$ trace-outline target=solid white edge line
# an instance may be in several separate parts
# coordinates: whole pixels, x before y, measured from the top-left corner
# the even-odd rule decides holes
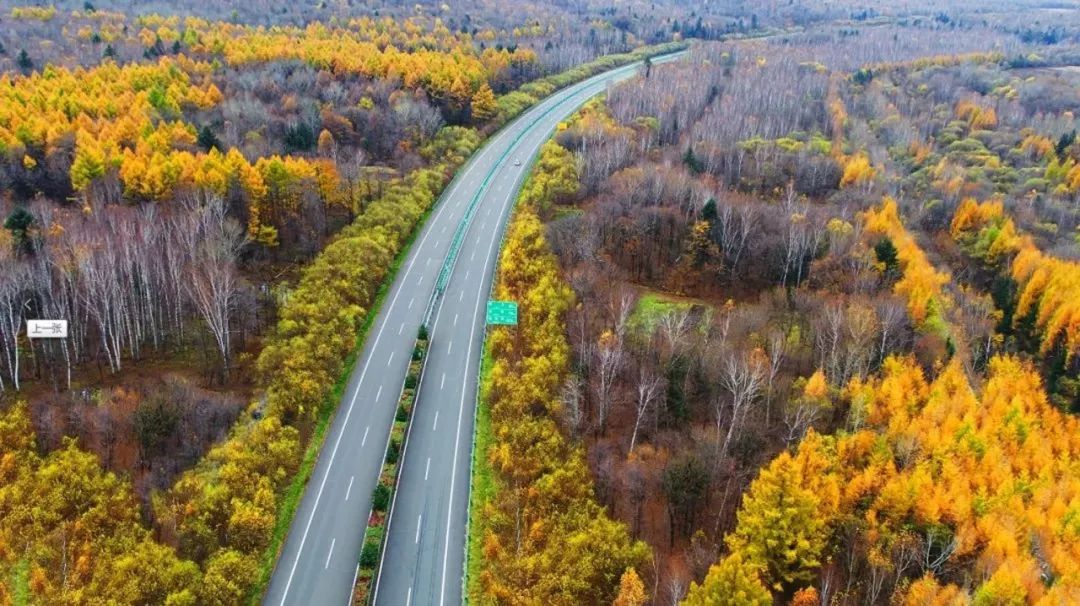
[[[354,590],[358,576],[360,566],[358,561],[355,569],[354,574],[352,586]],[[352,591],[350,591],[347,602],[346,601],[347,606],[352,606],[354,596]]]
[[[462,382],[462,387],[454,449],[449,496],[445,539],[444,543],[443,568],[440,577],[440,605],[445,604],[445,589],[448,560],[450,533],[453,511],[453,498],[460,447],[461,428],[465,404],[465,397],[468,390],[468,378]],[[483,293],[484,282],[482,278],[477,290],[469,342],[466,359],[466,369],[471,365],[473,344],[475,340],[477,319],[479,315],[481,302],[484,298]],[[482,276],[489,276],[489,268],[496,245],[500,243],[501,239],[493,237],[485,261]],[[505,207],[509,199],[503,201],[502,214],[505,214]]]
[[[579,95],[589,87],[598,84],[602,84],[606,87],[610,82],[615,80],[615,74],[632,69],[637,69],[639,63],[635,63],[620,68],[616,68],[610,71],[593,77],[581,83],[573,85],[571,88],[576,88],[577,90],[567,95],[563,100],[556,103],[548,103],[551,99],[551,97],[528,110],[525,115],[539,111],[543,106],[552,104],[556,105],[560,105],[574,97]],[[447,554],[449,539],[449,526],[448,524],[446,541],[447,547],[444,548],[444,561],[441,592],[440,603],[444,601],[445,587],[445,573],[447,562],[446,558]],[[504,129],[500,131],[482,153],[480,159],[496,146],[497,141],[510,131]],[[372,596],[373,604],[379,595],[377,595],[379,584],[381,578],[382,562],[380,558],[379,572],[376,577]],[[461,411],[459,408],[459,421],[458,434],[456,438],[454,459],[455,465],[453,472],[456,472],[456,463],[458,456],[458,442],[460,439],[460,431]],[[594,97],[602,91],[599,91],[583,96],[587,99]],[[438,320],[441,313],[441,304],[438,312],[437,312],[434,324],[437,326]],[[412,587],[408,587],[407,604],[411,598],[411,593]],[[490,261],[490,248],[489,250],[489,257],[485,263],[485,270]],[[458,300],[463,300],[464,290],[462,290]],[[392,511],[393,507],[391,505],[391,511],[387,521],[389,527],[389,518],[392,517]],[[542,115],[547,113],[550,109],[544,111],[537,118],[538,121]],[[473,165],[473,160],[467,164],[470,169]],[[445,205],[441,205],[440,214]],[[450,514],[448,511],[448,522],[450,519]],[[493,240],[492,246],[498,241]],[[474,312],[474,327],[476,320]],[[436,411],[436,425],[438,412]],[[479,158],[475,161],[479,164]],[[452,475],[452,487],[453,485],[453,473]],[[481,288],[484,282],[481,281]],[[508,148],[508,152],[513,148]],[[576,108],[580,103],[574,106]],[[471,342],[469,348],[471,351]],[[462,202],[459,200],[458,205]]]
[[[306,539],[318,508],[325,485],[333,465],[337,450],[346,428],[370,363],[374,356],[369,354],[365,362],[346,411],[346,415],[340,427],[307,522],[283,591],[280,604],[284,606],[301,556],[306,543]],[[420,242],[409,251],[411,258],[405,272],[401,284],[405,283],[426,241],[433,231],[432,225],[437,221],[450,204],[438,203],[439,208],[431,222],[426,224]],[[397,300],[404,288],[398,288],[384,313],[380,313],[383,317],[371,349],[372,355],[377,349],[383,332]],[[498,141],[504,137],[505,131],[496,135],[475,159],[468,161],[462,170],[468,171],[479,165],[490,152],[497,147]],[[440,196],[439,202],[443,202],[453,197],[465,179],[454,179],[444,198]]]
[[[385,544],[378,562],[376,574],[371,592],[371,605],[377,604],[383,566],[387,551]],[[388,537],[391,529],[391,525],[399,491],[401,474],[399,474],[394,486],[389,510],[386,519],[384,529],[384,536]],[[404,470],[412,426],[411,420],[406,426],[406,431],[402,443],[402,448],[398,461],[399,468]],[[442,309],[441,304],[435,315],[429,335],[429,341],[433,343],[438,333],[438,328]],[[417,397],[414,401],[413,405],[414,415],[420,404],[419,394],[422,390],[426,364],[421,367],[421,375],[417,387]],[[387,443],[384,449],[388,448],[392,435],[392,431],[388,434]],[[407,601],[411,598],[411,585]],[[401,393],[404,393],[404,382],[403,380]],[[436,410],[436,424],[438,416],[438,410]]]

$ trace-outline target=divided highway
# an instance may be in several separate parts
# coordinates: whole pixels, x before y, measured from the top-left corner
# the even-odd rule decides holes
[[[606,72],[554,94],[503,128],[480,149],[450,184],[408,254],[369,333],[291,527],[263,602],[271,606],[298,604],[348,605],[371,501],[415,337],[456,231],[473,201],[477,203],[447,285],[433,316],[429,353],[406,448],[402,456],[400,484],[393,503],[387,544],[374,594],[375,604],[461,604],[474,408],[488,294],[504,225],[531,160],[557,124],[590,98],[604,91],[611,82],[632,76],[640,65],[636,64]]]

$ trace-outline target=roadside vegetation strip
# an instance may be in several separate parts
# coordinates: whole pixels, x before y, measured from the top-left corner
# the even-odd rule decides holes
[[[466,599],[475,604],[492,603],[509,594],[527,602],[611,603],[622,574],[645,565],[650,555],[648,546],[631,538],[625,525],[611,519],[594,497],[592,479],[581,447],[565,436],[559,421],[559,391],[571,374],[564,315],[573,303],[573,294],[560,276],[557,261],[548,245],[536,209],[552,202],[532,190],[557,163],[558,145],[545,145],[532,173],[526,179],[507,227],[492,288],[493,298],[520,302],[519,325],[485,331],[485,358],[476,423],[466,546]],[[515,543],[516,528],[543,525],[546,533]],[[537,436],[543,436],[544,447],[536,448]]]
[[[235,426],[227,439],[210,451],[198,465],[181,476],[170,490],[154,498],[155,515],[175,534],[182,555],[203,561],[205,573],[229,577],[240,595],[247,595],[249,604],[258,602],[265,590],[344,390],[367,329],[378,315],[381,289],[384,293],[424,217],[435,207],[452,176],[482,144],[476,130],[446,126],[421,152],[430,164],[392,183],[304,269],[300,280],[281,307],[277,325],[259,356],[258,368],[266,386],[265,404],[253,406]]]
[[[504,124],[545,98],[562,89],[604,72],[650,58],[686,50],[689,46],[689,42],[679,41],[646,46],[624,53],[606,55],[571,69],[530,82],[498,98],[497,103],[499,109],[498,124]]]
[[[333,404],[342,400],[350,378],[352,369],[389,290],[394,281],[416,238],[423,228],[435,207],[428,208],[405,244],[398,253],[377,293],[371,308],[367,312],[363,326],[357,335],[355,347],[345,361],[345,369],[336,382],[326,405],[322,407],[312,438],[306,449],[299,468],[283,494],[276,521],[273,536],[261,563],[259,581],[253,589],[248,601],[253,606],[259,603],[272,575],[277,559],[307,483],[312,474],[336,408]]]
[[[495,362],[486,321],[483,328],[483,340],[481,364],[478,374],[478,390],[474,408],[474,427],[471,446],[471,469],[467,509],[464,575],[462,582],[463,603],[482,603],[481,566],[484,556],[482,539],[488,530],[484,513],[485,506],[493,501],[499,489],[499,479],[488,457],[489,450],[495,442],[490,396],[491,372]],[[518,191],[506,224],[511,222],[516,214],[518,205],[529,201],[530,197],[525,185],[531,185],[544,164],[544,157],[551,152],[548,146],[549,142],[541,147],[537,160],[532,163],[515,187]],[[495,268],[495,275],[489,290],[489,300],[498,285],[506,237],[506,225],[501,225],[500,232],[499,253]]]
[[[479,565],[482,559],[483,542],[479,539],[486,533],[485,517],[483,513],[483,505],[492,500],[497,490],[495,474],[488,459],[487,453],[494,440],[487,386],[489,382],[491,369],[493,362],[490,346],[485,338],[481,368],[478,399],[475,417],[472,457],[472,474],[470,487],[465,576],[465,591],[463,595],[466,603],[472,602],[479,603],[482,589],[479,582],[480,574]]]
[[[495,443],[490,394],[491,374],[495,359],[489,337],[491,333],[484,322],[481,366],[478,373],[478,390],[474,408],[474,428],[471,447],[471,472],[467,507],[464,576],[462,580],[463,602],[483,603],[483,589],[481,585],[481,565],[484,560],[484,538],[489,530],[485,508],[493,502],[500,488],[499,479],[489,459],[489,450]],[[539,181],[545,180],[545,167],[551,165],[550,158],[564,149],[551,139],[540,147],[537,157],[514,188],[518,191],[506,224],[511,224],[521,204],[543,204],[543,200],[529,190]],[[489,294],[491,298],[499,282],[507,230],[504,224],[500,229],[499,254]],[[573,172],[573,182],[578,183],[576,168]]]
[[[373,598],[373,583],[383,558],[386,543],[387,525],[396,495],[400,473],[399,463],[403,458],[420,384],[422,380],[428,346],[428,331],[421,325],[414,347],[408,371],[404,380],[392,429],[388,440],[378,481],[372,496],[372,506],[369,515],[359,560],[352,601],[355,605],[370,604]]]
[[[220,553],[222,566],[240,561],[239,573],[231,575],[250,603],[258,602],[266,588],[277,557],[347,381],[364,336],[375,319],[381,298],[393,278],[419,225],[424,221],[451,176],[479,146],[479,135],[471,130],[448,126],[424,152],[433,166],[413,172],[393,184],[311,262],[282,308],[278,325],[260,356],[259,367],[267,381],[267,401],[237,425],[228,439],[211,451],[197,467],[183,475],[169,492],[154,500],[156,513],[175,530],[181,545],[207,555],[209,570]]]

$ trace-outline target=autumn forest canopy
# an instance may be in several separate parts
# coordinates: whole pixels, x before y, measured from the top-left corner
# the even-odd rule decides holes
[[[583,105],[540,149],[505,229],[492,297],[519,303],[519,324],[487,332],[473,465],[466,587],[471,604],[1014,606],[1080,604],[1080,4],[962,1],[943,3],[604,1],[299,1],[135,3],[128,0],[0,3],[0,604],[258,604],[350,370],[398,262],[457,171],[500,128],[554,91],[617,66],[643,60],[634,74]],[[69,318],[68,339],[29,340],[24,323],[35,318]],[[659,54],[686,49],[678,61],[652,61]]]
[[[699,41],[685,61],[650,68],[577,112],[544,148],[522,193],[501,260],[499,294],[522,302],[521,339],[493,332],[484,402],[491,413],[483,497],[470,595],[478,603],[506,603],[558,578],[577,578],[553,552],[582,562],[575,571],[606,575],[604,594],[585,588],[543,594],[551,603],[828,604],[1062,604],[1080,601],[1078,570],[1077,353],[1075,188],[1077,87],[1071,11],[969,13],[955,12],[885,17],[856,11],[827,24],[745,40]],[[567,526],[570,494],[546,492],[554,479],[574,472],[575,456],[529,448],[552,418],[589,463],[589,494],[630,531],[609,532],[585,560],[533,531],[544,518],[573,543],[591,530]],[[652,560],[634,560],[637,540],[650,546]],[[553,338],[551,313],[561,316],[562,335]]]

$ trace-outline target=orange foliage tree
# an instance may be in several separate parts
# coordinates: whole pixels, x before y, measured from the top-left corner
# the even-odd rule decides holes
[[[950,282],[950,277],[936,269],[913,237],[904,227],[900,218],[896,200],[886,196],[880,206],[869,210],[863,216],[867,234],[888,238],[895,246],[902,275],[894,286],[894,291],[906,300],[908,313],[914,325],[921,330],[945,336],[949,330],[942,313],[951,304],[942,287]]]
[[[115,202],[121,191],[108,185],[117,178],[124,194],[129,200],[168,200],[183,186],[196,186],[223,195],[234,185],[241,189],[249,203],[249,238],[267,245],[276,241],[276,230],[299,210],[301,185],[312,186],[328,207],[345,203],[336,166],[328,159],[309,160],[295,157],[268,157],[251,164],[238,150],[195,152],[196,128],[180,119],[184,108],[204,109],[221,101],[221,93],[210,80],[213,65],[179,56],[148,64],[117,65],[109,61],[96,68],[70,70],[49,66],[43,72],[0,81],[0,152],[20,161],[27,170],[34,170],[55,153],[64,153],[65,140],[74,139],[74,154],[70,170],[71,187],[80,192],[96,188],[107,200]]]
[[[1040,331],[1040,352],[1046,354],[1060,341],[1070,356],[1080,351],[1080,263],[1047,255],[1029,243],[1021,247],[1013,261],[1011,275],[1021,287],[1015,317],[1018,323],[1029,314],[1034,314],[1035,325]]]
[[[852,381],[844,395],[851,405],[854,432],[826,438],[809,435],[794,454],[782,453],[753,483],[741,509],[738,526],[728,542],[732,557],[752,564],[765,581],[780,581],[786,591],[808,586],[819,568],[858,558],[865,569],[853,582],[865,592],[874,591],[873,578],[895,579],[895,604],[1049,604],[1074,603],[1080,592],[1080,421],[1050,406],[1037,371],[1013,356],[993,357],[984,386],[977,392],[965,376],[961,362],[954,361],[931,383],[911,358],[889,358],[877,378]],[[800,498],[817,506],[806,513],[816,517],[810,526],[760,525],[760,520],[799,511],[790,504],[801,485],[810,490]],[[821,532],[844,547],[833,552],[817,551],[820,558],[794,558],[792,553],[805,552],[822,539],[796,538],[809,532]],[[763,564],[755,542],[775,547],[791,540],[794,551],[779,550]],[[810,473],[792,473],[792,462],[801,458],[817,462]],[[777,476],[800,478],[796,484],[776,484]],[[790,574],[780,574],[776,561],[791,563]],[[704,584],[722,581],[714,567]],[[775,492],[788,498],[757,499]],[[957,578],[973,579],[970,584],[954,585]]]
[[[33,604],[189,604],[198,602],[201,572],[193,562],[181,560],[172,549],[155,541],[149,531],[142,526],[139,507],[129,482],[102,470],[95,456],[78,448],[73,439],[65,439],[61,448],[40,457],[26,404],[16,402],[0,414],[0,577],[13,583],[8,591]],[[7,603],[4,591],[0,589],[0,603]]]
[[[1008,275],[1020,286],[1013,322],[1018,326],[1030,319],[1039,336],[1039,353],[1046,356],[1058,345],[1063,346],[1068,358],[1080,351],[1080,264],[1043,253],[1027,235],[1019,234],[1012,219],[1008,217],[1000,201],[976,202],[968,198],[958,207],[951,225],[951,234],[967,253],[981,260],[990,266],[1008,267]]]
[[[1013,221],[1006,215],[1001,200],[995,200],[979,203],[971,198],[966,198],[959,205],[950,226],[950,234],[965,250],[968,254],[979,258],[989,265],[997,265],[1011,257],[1020,247],[1021,241]]]
[[[513,328],[494,328],[487,342],[494,362],[484,386],[485,406],[490,406],[493,443],[484,456],[495,477],[496,490],[482,506],[481,533],[483,544],[477,599],[492,601],[553,604],[611,603],[617,596],[625,603],[635,603],[626,595],[636,590],[627,570],[648,565],[649,549],[643,542],[633,541],[624,525],[611,519],[594,497],[592,480],[583,450],[565,438],[555,419],[561,405],[558,395],[570,371],[570,347],[565,333],[564,314],[572,303],[573,293],[560,278],[557,261],[548,247],[540,221],[531,205],[523,205],[509,227],[500,261],[495,297],[519,302],[519,324]]]

